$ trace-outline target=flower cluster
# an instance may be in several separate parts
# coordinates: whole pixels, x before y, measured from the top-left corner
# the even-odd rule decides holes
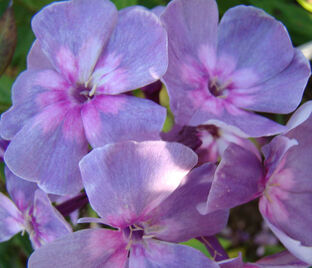
[[[40,11],[32,20],[32,26],[36,39],[28,55],[27,68],[15,81],[12,91],[13,106],[0,117],[0,156],[5,161],[7,190],[12,200],[0,192],[0,241],[7,240],[20,231],[27,231],[35,249],[28,262],[28,267],[115,267],[119,268],[172,267],[307,267],[312,264],[312,170],[310,162],[312,158],[312,140],[308,137],[312,130],[312,102],[306,102],[293,114],[285,126],[256,113],[291,113],[299,106],[310,72],[310,65],[301,52],[294,47],[284,26],[262,10],[248,6],[238,6],[226,11],[219,24],[218,8],[214,0],[172,0],[167,7],[158,7],[152,10],[137,6],[119,10],[108,0],[70,0],[51,4]],[[262,259],[255,263],[243,263],[241,256],[230,259],[215,237],[227,224],[230,209],[258,198],[259,209],[266,223],[287,250],[279,254]],[[162,132],[167,110],[159,104],[159,92],[163,85],[167,88],[175,124],[169,133]],[[85,217],[75,220],[77,212],[86,199],[99,218]],[[212,257],[208,258],[202,252],[180,243],[195,238],[205,244]],[[92,223],[93,228],[73,232],[63,216],[71,215],[75,223]],[[144,91],[145,98],[136,97],[131,91],[140,88]]]

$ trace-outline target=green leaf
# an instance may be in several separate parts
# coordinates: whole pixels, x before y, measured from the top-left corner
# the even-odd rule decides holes
[[[2,75],[11,61],[11,60],[13,56],[17,40],[17,34],[15,21],[14,17],[14,13],[12,7],[12,1],[9,6],[0,19],[0,75]]]
[[[137,5],[137,0],[112,0],[113,3],[114,1],[115,6],[116,4],[117,9],[121,9],[127,7],[135,5]]]
[[[4,75],[0,78],[0,113],[1,113],[8,109],[11,105],[11,89],[14,79],[8,76]]]

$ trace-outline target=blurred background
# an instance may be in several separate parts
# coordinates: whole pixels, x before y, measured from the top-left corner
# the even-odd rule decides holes
[[[11,1],[7,0],[0,0],[0,115],[11,106],[11,87],[15,79],[26,67],[26,60],[27,54],[34,40],[34,36],[30,26],[31,18],[43,7],[54,1],[48,0],[15,0],[10,12],[7,9]],[[265,255],[272,254],[284,250],[262,221],[262,216],[258,213],[257,201],[232,209],[230,218],[229,225],[218,237],[221,243],[226,249],[230,257],[236,257],[240,251],[246,261],[254,261]],[[218,0],[220,17],[231,7],[242,4],[260,7],[284,23],[288,30],[294,46],[305,46],[312,41],[312,0]],[[26,267],[27,259],[33,250],[26,234],[19,234],[7,242],[0,243],[0,268]],[[170,1],[164,0],[112,0],[116,5],[118,9],[133,5],[142,5],[148,8],[152,8],[159,5],[165,5]],[[304,95],[303,102],[312,98],[312,85],[311,78]],[[199,249],[208,254],[204,246],[194,239],[185,243]],[[0,168],[0,191],[5,193],[5,181],[3,173],[3,163]],[[266,115],[281,123],[285,123],[289,115],[284,116],[278,115]],[[164,88],[161,93],[161,104],[168,106],[168,99]],[[173,120],[168,118],[165,128],[170,130]],[[85,213],[90,209],[86,207],[81,213]],[[310,54],[312,55],[312,42],[310,48]],[[309,49],[305,48],[308,55]]]

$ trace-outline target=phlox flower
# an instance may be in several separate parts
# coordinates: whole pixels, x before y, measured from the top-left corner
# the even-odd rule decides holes
[[[199,210],[203,213],[212,212],[219,209],[227,209],[247,202],[259,197],[259,209],[267,224],[273,232],[290,252],[298,258],[311,265],[312,261],[312,234],[311,230],[312,222],[312,187],[311,183],[312,175],[311,165],[312,153],[312,142],[310,136],[312,129],[312,102],[307,102],[296,111],[287,124],[287,131],[281,135],[276,137],[261,149],[265,157],[264,164],[251,152],[235,144],[230,145],[226,151],[216,171],[207,202],[198,206]]]
[[[38,189],[37,184],[23,180],[17,177],[6,168],[5,172],[6,176],[7,191],[12,199],[12,201],[6,196],[0,192],[0,242],[5,241],[9,239],[16,234],[20,232],[27,232],[34,248],[37,248],[72,231],[70,226],[61,215],[52,205],[47,195],[42,190]]]
[[[206,164],[190,171],[196,164],[198,158],[192,150],[182,144],[157,141],[147,142],[126,142],[108,145],[95,149],[81,160],[80,165],[83,181],[91,205],[101,218],[83,218],[79,222],[100,222],[111,226],[117,230],[98,228],[79,231],[66,236],[35,251],[31,256],[28,263],[29,267],[117,267],[139,268],[144,267],[220,267],[214,262],[195,249],[178,243],[196,237],[215,234],[223,228],[227,222],[228,210],[219,211],[206,215],[199,214],[195,205],[205,199],[208,193],[215,168],[214,164]]]
[[[78,193],[82,187],[81,177],[77,163],[88,151],[88,143],[93,147],[124,140],[143,140],[158,139],[167,113],[164,108],[148,100],[137,98],[123,93],[147,85],[159,79],[167,69],[167,35],[156,15],[142,7],[129,7],[118,12],[113,4],[107,0],[74,0],[54,3],[41,10],[32,20],[32,28],[37,38],[28,56],[27,70],[18,77],[13,87],[13,107],[2,115],[1,136],[11,142],[5,154],[5,162],[15,174],[27,180],[37,182],[40,188],[49,193],[64,195]]]
[[[218,26],[218,12],[216,0],[172,0],[160,17],[168,33],[168,44],[169,62],[168,69],[162,80],[167,87],[170,99],[170,106],[173,112],[177,124],[182,125],[197,126],[207,124],[211,120],[219,120],[227,124],[238,128],[250,137],[259,137],[283,132],[284,127],[253,112],[280,113],[288,113],[293,111],[299,104],[310,73],[309,63],[299,50],[295,49],[284,26],[262,10],[249,6],[237,6],[228,10],[223,16]]]
[[[248,136],[237,128],[226,124],[221,121],[215,120],[212,122],[215,124],[206,124],[200,125],[196,127],[175,125],[170,131],[166,133],[162,133],[162,139],[166,141],[172,141],[179,142],[193,149],[197,153],[199,158],[198,165],[208,162],[218,162],[221,158],[223,154],[226,149],[231,143],[235,143],[247,149],[252,151],[260,156],[256,147],[251,141],[247,139]]]

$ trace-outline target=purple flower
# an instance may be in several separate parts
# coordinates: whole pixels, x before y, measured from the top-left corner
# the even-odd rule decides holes
[[[3,157],[7,147],[9,143],[10,142],[2,139],[1,138],[0,136],[0,162],[3,162]]]
[[[263,11],[254,7],[244,6],[234,7],[226,12],[218,26],[218,10],[215,0],[172,0],[161,17],[162,21],[168,33],[169,43],[169,65],[163,80],[169,92],[170,104],[177,124],[194,126],[212,124],[211,121],[218,120],[238,128],[251,137],[257,137],[279,133],[284,130],[283,126],[252,112],[288,113],[294,110],[299,104],[310,73],[309,63],[298,49],[293,48],[288,34],[284,26]]]
[[[311,182],[312,176],[311,164],[312,154],[312,141],[310,137],[312,130],[312,102],[307,102],[293,115],[287,125],[287,132],[274,138],[271,142],[262,148],[265,159],[263,166],[259,158],[243,148],[233,144],[225,151],[224,156],[217,169],[206,204],[198,206],[202,213],[215,211],[217,209],[227,209],[242,204],[259,197],[259,208],[268,226],[290,252],[306,263],[312,264],[312,234],[310,230],[312,225],[312,186]]]
[[[28,69],[19,76],[13,87],[13,107],[2,116],[1,134],[3,138],[12,140],[5,155],[5,160],[10,169],[17,175],[27,180],[36,181],[44,191],[56,194],[76,194],[82,187],[81,177],[77,163],[88,151],[88,143],[93,147],[101,146],[107,143],[125,140],[137,140],[158,139],[166,114],[164,108],[150,101],[127,95],[122,93],[147,85],[159,79],[167,69],[167,36],[157,16],[142,7],[130,7],[118,12],[113,4],[106,0],[75,0],[55,3],[45,8],[33,18],[32,27],[37,38],[28,56]]]
[[[13,202],[7,197],[4,194],[0,193],[0,242],[8,240],[14,235],[21,231],[27,231],[34,248],[37,248],[48,242],[50,242],[70,232],[71,232],[71,227],[52,205],[47,195],[43,191],[39,189],[35,183],[25,181],[17,177],[6,168],[6,175],[7,189],[13,201]]]
[[[206,125],[200,125],[196,127],[185,126],[183,127],[175,125],[171,131],[166,133],[162,133],[162,140],[179,142],[193,149],[197,153],[199,158],[198,165],[200,165],[206,162],[218,162],[222,156],[227,147],[232,143],[238,144],[246,149],[252,151],[260,156],[256,147],[251,141],[247,139],[248,136],[237,128],[223,123],[222,121],[215,120],[214,124]]]
[[[203,216],[196,209],[196,204],[203,201],[208,193],[215,168],[214,164],[207,164],[190,171],[196,164],[197,160],[196,154],[186,147],[177,143],[168,143],[159,141],[140,142],[126,142],[108,145],[95,149],[81,160],[80,165],[84,185],[91,205],[101,218],[97,219],[81,219],[81,222],[93,221],[108,224],[118,230],[98,229],[92,229],[75,232],[44,247],[34,252],[29,261],[29,267],[52,267],[66,265],[72,267],[161,267],[218,267],[218,265],[207,258],[197,250],[177,243],[196,237],[215,234],[223,228],[227,221],[228,211],[219,211]]]

